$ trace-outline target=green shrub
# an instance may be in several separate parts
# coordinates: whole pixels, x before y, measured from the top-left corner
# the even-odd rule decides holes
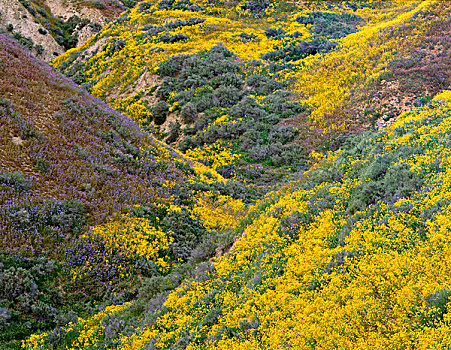
[[[48,16],[46,11],[42,8],[38,8],[37,12],[42,16],[42,17],[47,18],[47,16]]]
[[[196,120],[197,116],[197,111],[196,106],[189,102],[182,107],[180,116],[181,116],[183,123],[187,124],[191,124],[192,123]]]
[[[98,9],[102,9],[101,10],[106,8],[106,7],[102,1],[98,0],[94,0],[92,4],[93,6],[94,7]]]
[[[212,101],[214,106],[218,107],[229,108],[235,105],[241,98],[241,94],[240,90],[232,86],[219,86],[213,93],[213,97]]]
[[[261,57],[265,60],[272,61],[290,61],[299,60],[311,55],[328,52],[338,46],[338,43],[334,41],[331,41],[325,38],[320,36],[321,37],[315,37],[308,41],[294,41],[290,42],[287,46],[283,47],[276,51],[271,51],[266,53]]]
[[[250,11],[251,14],[255,16],[255,15],[260,16],[268,7],[273,1],[269,0],[246,0],[240,6],[242,10],[247,11],[245,10]]]
[[[0,256],[0,306],[0,343],[5,344],[14,339],[25,338],[31,334],[47,329],[54,328],[57,312],[57,308],[62,306],[62,298],[59,292],[49,284],[55,277],[58,269],[56,265],[53,261],[44,259],[32,259],[14,258],[7,256]]]
[[[38,44],[35,46],[36,52],[38,55],[42,55],[44,53],[44,49],[42,45]]]
[[[170,43],[174,43],[182,41],[186,41],[189,40],[189,37],[183,34],[174,34],[176,35],[163,34],[157,41],[157,42]]]
[[[180,259],[186,262],[191,255],[192,252],[199,242],[201,237],[205,235],[206,231],[198,222],[193,220],[188,212],[184,210],[180,211],[170,211],[162,221],[162,227],[165,231],[170,232],[174,240],[170,247],[170,255],[176,260]]]
[[[182,70],[183,64],[187,58],[191,56],[187,55],[181,54],[182,55],[171,56],[168,60],[164,61],[159,65],[158,72],[159,75],[165,77],[169,77],[173,76],[178,72]]]
[[[137,1],[135,0],[121,0],[124,6],[128,8],[133,8],[137,3]]]
[[[279,39],[283,37],[286,33],[282,28],[267,28],[265,31],[265,35],[269,38]]]
[[[20,33],[15,32],[13,35],[14,39],[16,39],[21,46],[30,51],[31,51],[34,45],[33,41],[30,38],[22,36]]]
[[[221,86],[231,86],[240,89],[243,87],[243,82],[241,78],[237,75],[233,73],[229,72],[227,72],[213,79],[211,83],[214,89],[216,89]]]
[[[19,172],[2,172],[4,173],[0,173],[0,183],[13,188],[18,191],[29,191],[32,187],[32,181],[29,179],[24,177],[23,173]]]
[[[422,313],[420,321],[423,326],[432,327],[437,327],[439,322],[443,321],[443,316],[448,310],[448,303],[450,302],[450,298],[451,292],[447,287],[434,293],[427,297],[425,305],[426,307],[424,312]]]
[[[35,161],[35,165],[38,170],[43,173],[48,173],[50,169],[51,164],[47,161],[41,158],[39,158]]]
[[[166,121],[167,115],[169,111],[169,107],[167,103],[163,101],[159,101],[156,105],[157,106],[153,107],[152,112],[153,119],[156,125],[161,125]]]
[[[31,232],[36,231],[42,231],[52,227],[58,230],[58,234],[65,233],[78,233],[85,224],[86,220],[86,212],[83,204],[77,201],[64,201],[51,200],[38,204],[30,204],[9,209],[5,216],[7,220],[14,229],[21,230],[25,229]]]
[[[250,86],[253,90],[259,93],[264,95],[268,95],[277,89],[281,88],[281,84],[277,82],[274,78],[265,76],[258,74],[254,74],[250,76],[249,76],[247,80],[246,79],[246,84]]]
[[[180,135],[181,127],[180,123],[177,120],[175,123],[173,122],[170,123],[169,130],[169,134],[165,141],[169,144],[174,143],[178,139]]]
[[[164,78],[163,81],[158,89],[156,93],[157,97],[163,100],[167,100],[169,98],[169,94],[173,91],[175,90],[175,79],[171,78]]]

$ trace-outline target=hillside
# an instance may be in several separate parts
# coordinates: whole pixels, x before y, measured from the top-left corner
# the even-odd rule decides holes
[[[232,1],[200,0],[97,1],[19,0],[23,10],[8,10],[8,17],[35,10],[32,24],[17,20],[26,29],[40,24],[62,49],[48,66],[15,25],[0,35],[0,348],[5,350],[166,349],[446,349],[451,345],[450,318],[451,286],[449,282],[450,223],[451,87],[451,2],[441,1],[286,1],[254,0]]]
[[[29,14],[28,10],[17,0],[0,0],[0,29],[11,33],[11,35],[15,35],[17,40],[21,40],[21,44],[43,60],[50,62],[57,56],[64,52],[61,47],[51,35],[43,35],[45,30],[42,25],[33,21],[33,17]]]
[[[91,318],[29,339],[26,349],[48,349],[56,335],[60,337],[53,347],[61,350],[70,344],[73,348],[162,349],[280,349],[340,348],[359,349],[405,349],[407,344],[413,349],[445,349],[451,342],[449,324],[449,266],[447,257],[451,249],[449,175],[451,92],[447,90],[425,106],[404,114],[388,129],[351,138],[345,146],[309,172],[304,179],[271,193],[251,207],[248,216],[235,228],[240,237],[229,254],[196,270],[194,278],[187,280],[161,304],[163,277],[153,277],[144,286],[137,302],[108,308]]]
[[[119,293],[126,299],[131,297],[141,278],[162,272],[170,275],[175,268],[203,261],[215,254],[215,249],[223,249],[232,243],[233,237],[218,235],[204,228],[202,215],[196,215],[200,203],[207,205],[214,197],[222,202],[211,209],[217,217],[224,216],[225,226],[238,218],[250,193],[246,186],[234,187],[214,171],[168,147],[143,131],[133,122],[78,88],[75,84],[26,52],[5,36],[0,35],[0,64],[1,68],[0,101],[1,126],[0,131],[0,248],[0,294],[1,306],[0,341],[17,349],[20,340],[34,332],[65,324],[75,316],[93,312],[91,303],[98,304]],[[194,263],[191,254],[199,244],[205,244],[196,254]],[[182,279],[185,272],[177,272]]]
[[[428,100],[450,84],[449,35],[450,22],[446,3],[410,2],[362,2],[351,5],[347,2],[315,2],[299,6],[290,3],[246,2],[242,4],[205,1],[191,8],[181,2],[146,1],[126,13],[79,48],[66,53],[55,60],[52,64],[93,94],[127,115],[147,130],[210,164],[212,149],[233,153],[239,160],[223,169],[225,176],[232,171],[240,178],[246,178],[249,171],[269,172],[277,178],[308,167],[310,151],[335,150],[348,135],[392,122],[398,114]],[[217,51],[219,41],[226,49]]]

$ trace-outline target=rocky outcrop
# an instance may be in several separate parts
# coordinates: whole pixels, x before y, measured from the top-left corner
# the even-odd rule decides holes
[[[32,15],[29,12],[18,0],[0,0],[0,29],[10,32],[12,34],[16,33],[16,37],[22,37],[25,42],[28,38],[32,41],[28,41],[28,47],[36,57],[48,62],[52,60],[58,55],[64,52],[63,49],[47,31],[41,24],[35,22]]]
[[[102,13],[101,9],[83,6],[78,3],[73,2],[69,0],[45,0],[45,3],[51,11],[53,15],[62,18],[66,20],[75,15],[81,18],[87,18],[93,23],[103,26],[107,23],[107,18],[104,13]]]

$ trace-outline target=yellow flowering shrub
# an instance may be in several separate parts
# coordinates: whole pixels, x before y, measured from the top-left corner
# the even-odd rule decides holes
[[[105,326],[100,323],[108,316],[121,313],[129,307],[132,303],[123,303],[125,304],[108,306],[104,310],[97,313],[93,316],[87,319],[79,318],[76,323],[70,323],[62,328],[60,336],[64,336],[72,340],[66,345],[65,349],[69,350],[82,349],[91,349],[96,348],[103,337]],[[33,335],[28,339],[22,343],[22,348],[28,350],[40,350],[53,349],[53,347],[50,343],[46,343],[47,338],[49,337],[49,333],[43,333],[39,335]]]
[[[112,249],[117,249],[133,255],[135,254],[155,262],[160,268],[165,268],[167,264],[160,256],[160,252],[168,248],[172,238],[159,229],[152,226],[148,219],[134,217],[127,215],[120,218],[113,218],[106,224],[97,226],[92,228],[87,237],[96,237],[100,238]]]
[[[218,141],[211,145],[205,145],[202,147],[194,149],[189,149],[185,152],[187,157],[196,161],[201,161],[209,163],[212,169],[215,169],[222,166],[230,165],[240,158],[240,155],[235,153],[229,148],[222,145],[221,142]]]
[[[198,219],[205,227],[211,230],[216,229],[220,229],[222,230],[235,227],[243,216],[245,212],[245,205],[241,199],[236,200],[230,197],[217,194],[209,193],[208,192],[200,195],[192,211],[193,216]]]
[[[355,87],[368,84],[377,79],[387,66],[397,49],[397,42],[389,38],[388,33],[396,28],[401,26],[418,13],[422,11],[432,4],[431,0],[420,2],[398,2],[404,9],[396,18],[375,24],[371,23],[357,32],[349,35],[341,39],[340,49],[330,53],[310,56],[300,62],[298,70],[287,71],[287,77],[295,82],[295,91],[305,98],[305,102],[313,108],[310,117],[316,126],[321,127],[325,126],[326,119],[339,111],[350,96],[351,90]],[[341,125],[328,126],[333,128],[344,129],[347,123],[344,119]]]

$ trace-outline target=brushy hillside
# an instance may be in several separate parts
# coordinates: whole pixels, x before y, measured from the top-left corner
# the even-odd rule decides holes
[[[195,264],[213,256],[216,249],[226,249],[233,241],[233,237],[213,232],[215,225],[229,226],[244,213],[244,203],[250,199],[252,191],[244,185],[227,181],[214,171],[168,147],[143,131],[133,122],[78,88],[75,84],[45,64],[38,61],[5,36],[0,36],[0,64],[2,73],[0,77],[0,124],[0,243],[2,253],[0,257],[0,342],[16,349],[22,339],[33,332],[46,330],[64,324],[80,315],[93,312],[91,304],[106,303],[113,294],[125,299],[132,297],[141,277],[161,274],[170,275],[174,269],[181,268],[176,274],[180,280],[185,274],[186,264]]]
[[[80,46],[54,59],[52,68],[34,58],[9,37],[0,34],[0,250],[0,343],[3,349],[48,350],[81,349],[436,349],[449,347],[451,286],[449,282],[451,163],[451,119],[450,1],[277,1],[153,0],[129,3],[129,9]]]
[[[144,128],[202,161],[217,168],[224,175],[247,179],[250,173],[271,174],[277,178],[309,167],[311,150],[334,151],[349,134],[372,128],[374,124],[382,125],[413,105],[426,102],[451,83],[449,76],[449,25],[448,6],[444,3],[392,1],[348,2],[312,2],[299,5],[288,2],[256,1],[229,2],[209,1],[147,1],[126,12],[79,48],[68,52],[55,60],[52,64],[82,86],[134,120]],[[230,154],[229,161],[218,166],[214,161],[221,154]],[[257,175],[267,182],[266,175]]]

